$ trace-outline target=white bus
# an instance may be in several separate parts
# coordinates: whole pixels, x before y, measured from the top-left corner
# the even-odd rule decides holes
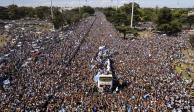
[[[110,91],[112,88],[113,83],[113,79],[112,74],[106,74],[108,75],[100,74],[98,80],[98,86],[99,92],[108,91]]]

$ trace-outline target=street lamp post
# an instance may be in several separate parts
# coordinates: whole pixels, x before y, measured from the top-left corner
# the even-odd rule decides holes
[[[117,9],[118,11],[118,0],[117,1],[116,11]]]
[[[53,23],[54,18],[53,9],[53,5],[52,0],[51,1],[51,8],[50,6],[51,12],[51,17]],[[53,26],[53,31],[55,28],[53,24]]]
[[[53,11],[53,7],[52,0],[51,1],[51,15],[52,21],[54,18]]]
[[[132,8],[131,21],[131,28],[133,28],[133,22],[134,10],[134,0],[132,2]]]
[[[85,6],[88,6],[88,0],[85,0]]]
[[[80,13],[81,9],[81,5],[80,0],[79,1],[79,16],[81,16],[81,11]]]

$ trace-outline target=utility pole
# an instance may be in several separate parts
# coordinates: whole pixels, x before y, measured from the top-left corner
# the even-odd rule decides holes
[[[116,10],[118,10],[118,0],[117,1]]]
[[[81,6],[80,0],[79,1],[79,18],[81,15],[80,11],[82,10],[80,10]]]
[[[88,2],[89,1],[85,0],[85,6],[88,6]]]
[[[53,5],[52,0],[51,1],[51,15],[52,21],[54,19],[53,10]]]
[[[15,3],[15,1],[13,0],[13,6]]]
[[[178,0],[177,3],[177,7],[180,8],[180,4]]]
[[[52,0],[51,1],[51,8],[50,6],[51,12],[51,16],[52,22],[54,20],[53,7],[53,5]],[[53,23],[53,25],[53,31],[55,28]]]
[[[131,21],[131,28],[133,28],[133,22],[134,10],[134,0],[132,2],[132,8]]]

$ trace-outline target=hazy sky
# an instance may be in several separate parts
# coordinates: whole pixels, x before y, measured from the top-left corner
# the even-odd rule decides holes
[[[118,3],[117,0],[53,0],[53,5],[56,6],[62,6],[75,7],[81,5],[89,5],[95,7],[103,7],[112,6],[116,6],[116,4],[122,5],[122,4],[131,2],[132,0],[118,0]],[[135,2],[139,3],[141,7],[154,7],[158,6],[161,7],[165,6],[170,7],[193,7],[194,5],[194,0],[134,0]],[[0,6],[6,6],[14,3],[20,6],[35,6],[50,5],[50,0],[0,0]]]

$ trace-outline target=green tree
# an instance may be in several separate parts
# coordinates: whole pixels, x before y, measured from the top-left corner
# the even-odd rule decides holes
[[[158,25],[163,24],[167,24],[171,22],[172,18],[172,14],[170,9],[166,7],[165,7],[161,9],[158,15],[158,20],[157,21]]]
[[[80,12],[81,10],[81,14],[87,13],[91,15],[94,14],[95,11],[92,7],[88,6],[83,6],[82,8],[81,6]]]
[[[171,11],[172,13],[172,17],[175,19],[177,19],[181,17],[186,13],[187,15],[187,10],[183,9],[175,9]]]
[[[18,15],[18,6],[16,5],[9,5],[8,7],[8,11],[9,19],[13,19],[11,20],[15,19],[18,19],[19,18]]]
[[[36,16],[40,19],[47,19],[51,17],[50,10],[50,8],[45,6],[39,6],[41,7],[37,7],[35,8]]]
[[[91,15],[87,13],[83,13],[82,16],[82,18],[86,18],[87,17]]]
[[[35,17],[36,13],[34,8],[30,7],[19,7],[19,10],[21,10],[20,14],[23,13],[24,14],[23,17],[31,17],[31,18]]]
[[[55,10],[54,13],[54,18],[53,22],[55,29],[57,29],[61,28],[64,24],[64,19],[62,14],[59,10]]]
[[[128,18],[127,20],[127,15],[123,13],[115,13],[115,15],[113,15],[112,20],[113,24],[118,26],[119,25],[128,25],[129,23]]]
[[[109,8],[104,8],[103,11],[107,18],[108,16],[108,18],[112,16],[113,16],[116,11],[117,10],[111,7],[107,7]]]
[[[117,10],[113,8],[105,8],[103,11],[106,16],[107,20],[111,22],[119,32],[123,34],[124,38],[126,38],[127,34],[131,33],[134,34],[135,32],[134,28],[133,30],[132,30],[129,25],[130,25],[131,15],[131,11],[132,5],[131,3],[129,4],[125,4],[125,5],[121,7]],[[135,6],[134,9],[134,22],[135,24],[140,21],[140,13],[139,9],[140,9],[139,5],[135,3],[134,6]]]
[[[77,7],[76,9],[68,10],[67,10],[63,12],[64,18],[65,25],[66,24],[72,24],[78,21],[79,21],[80,17],[79,13],[79,9]]]
[[[186,9],[182,9],[178,8],[180,9],[175,9],[170,12],[172,12],[172,16],[173,20],[178,20],[181,24],[185,25],[189,22],[187,20],[188,10]]]
[[[130,4],[125,4],[119,8],[121,11],[129,15],[131,15],[132,9],[132,3],[128,3]],[[139,10],[140,8],[139,4],[135,3],[134,4],[134,15],[135,15],[139,14]]]
[[[120,26],[116,26],[116,28],[119,32],[123,34],[123,38],[126,39],[127,34],[133,34],[134,36],[138,36],[137,30],[136,29],[132,29],[128,26],[122,25]]]
[[[95,10],[92,8],[88,6],[83,6],[85,7],[81,7],[79,11],[79,8],[76,8],[69,10],[64,11],[63,13],[64,17],[63,15],[64,23],[65,25],[69,24],[73,24],[80,21],[80,19],[85,18],[89,16],[94,14]]]
[[[129,27],[127,26],[123,26],[125,25],[121,26],[116,26],[116,28],[119,32],[123,34],[123,38],[126,39],[126,35],[130,32],[127,31],[129,31]]]
[[[182,26],[181,22],[178,20],[173,20],[173,22],[172,20],[170,24],[171,26],[171,31],[170,29],[171,32],[169,33],[175,34],[179,32],[181,32]]]
[[[194,36],[193,34],[190,38],[190,42],[193,48],[194,48]]]
[[[157,24],[157,30],[158,30],[169,35],[176,34],[182,30],[182,24],[180,19],[178,18],[183,14],[179,14],[180,12],[173,13],[175,14],[173,15],[171,10],[172,9],[170,9],[166,7],[165,7],[161,9],[160,10],[160,11],[158,15]]]
[[[0,5],[0,19],[9,19],[8,10],[6,7],[1,7]]]
[[[132,3],[128,3],[130,4],[125,4],[119,8],[119,9],[121,13],[125,13],[127,16],[126,20],[127,19],[130,23],[131,17],[132,7]],[[137,24],[141,19],[140,7],[139,4],[135,3],[134,4],[134,22],[133,20],[134,24]]]
[[[150,21],[154,22],[156,19],[156,14],[155,9],[151,8],[142,8],[139,10],[141,14],[141,20],[145,22]]]
[[[28,8],[24,7],[18,7],[18,15],[21,19],[22,18],[26,17],[27,13],[27,10],[26,9]]]
[[[189,16],[187,18],[187,22],[189,25],[189,29],[191,29],[194,22],[194,15]]]
[[[6,8],[7,7],[0,7],[0,19],[13,19],[11,20],[15,19],[19,19],[27,17],[35,17],[35,9],[31,7],[19,7],[16,5],[10,5]]]
[[[158,30],[167,34],[169,34],[169,33],[172,28],[170,25],[171,24],[162,24],[158,26],[157,29]]]

